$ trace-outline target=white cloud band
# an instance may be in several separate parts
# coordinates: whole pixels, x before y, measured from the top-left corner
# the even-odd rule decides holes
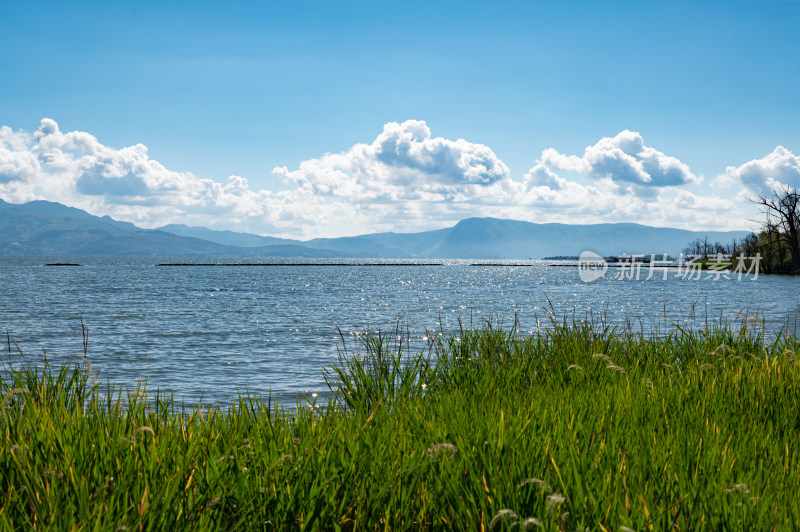
[[[582,155],[565,155],[551,148],[544,150],[539,161],[520,180],[513,179],[508,168],[487,145],[432,136],[425,121],[389,122],[371,143],[360,143],[345,151],[304,161],[294,170],[279,166],[272,171],[290,187],[286,191],[254,190],[243,177],[231,176],[225,183],[169,169],[149,157],[147,147],[141,144],[117,149],[105,145],[85,131],[62,132],[54,120],[44,119],[35,134],[0,127],[0,197],[15,202],[46,198],[148,227],[178,223],[296,237],[332,236],[388,230],[409,231],[440,227],[470,216],[491,216],[543,222],[590,223],[611,220],[694,228],[723,229],[742,228],[742,223],[731,214],[742,206],[732,200],[702,191],[687,190],[703,181],[685,163],[644,144],[641,134],[627,130],[587,147]],[[782,147],[766,157],[729,170],[714,182],[742,182],[754,187],[779,183],[800,183],[800,159]],[[577,179],[566,179],[558,171],[577,173]]]

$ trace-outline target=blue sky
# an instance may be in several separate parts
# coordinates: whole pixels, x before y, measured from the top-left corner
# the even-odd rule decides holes
[[[149,226],[178,222],[290,236],[327,236],[379,230],[415,230],[440,227],[465,216],[479,215],[565,222],[629,221],[694,228],[744,228],[753,211],[744,200],[776,183],[798,185],[800,142],[800,31],[800,2],[751,1],[747,2],[345,2],[293,3],[5,2],[0,5],[0,126],[6,126],[0,150],[0,197],[10,201],[48,198]],[[603,148],[602,139],[613,139],[625,131],[638,133],[643,143],[629,164],[650,160],[632,181],[613,152],[628,135]],[[392,150],[411,142],[410,158],[388,162],[384,152],[354,149],[360,144],[373,146],[391,123]],[[647,169],[660,156],[687,166],[676,183]],[[596,196],[607,202],[593,210],[584,204]],[[93,137],[92,142],[64,136],[74,131]],[[45,117],[57,123],[57,132],[40,124]],[[563,156],[542,160],[548,148]],[[124,149],[142,144],[147,154]],[[407,121],[424,121],[427,132]],[[736,211],[722,222],[719,213]],[[561,181],[544,176],[545,168]]]

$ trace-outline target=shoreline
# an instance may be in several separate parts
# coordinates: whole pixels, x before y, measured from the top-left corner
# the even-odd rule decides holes
[[[794,495],[800,488],[800,442],[790,424],[800,416],[799,338],[795,335],[772,338],[742,319],[741,324],[692,332],[677,328],[658,338],[577,322],[560,325],[556,319],[553,328],[525,336],[512,329],[466,329],[433,338],[426,352],[407,353],[395,334],[362,335],[356,351],[343,351],[339,364],[323,373],[332,395],[325,406],[310,396],[287,408],[270,398],[245,395],[226,407],[183,409],[170,395],[137,390],[106,389],[84,364],[48,369],[29,365],[0,380],[3,399],[0,492],[7,494],[0,519],[4,527],[36,526],[58,528],[148,529],[261,528],[266,521],[278,528],[360,528],[377,524],[391,528],[479,528],[535,520],[550,528],[688,528],[701,521],[715,528],[793,528],[797,523],[800,507]]]

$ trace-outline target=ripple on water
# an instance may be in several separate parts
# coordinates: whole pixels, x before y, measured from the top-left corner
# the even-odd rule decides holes
[[[538,262],[532,266],[498,267],[469,266],[474,261],[445,261],[438,267],[292,267],[158,268],[163,259],[81,258],[82,268],[44,268],[42,258],[0,258],[0,277],[5,292],[0,300],[0,322],[27,353],[40,353],[46,348],[49,360],[77,360],[82,348],[81,317],[89,328],[89,359],[102,378],[129,385],[147,377],[151,387],[171,390],[191,403],[205,390],[205,402],[228,401],[246,387],[251,392],[294,398],[306,390],[321,394],[326,391],[320,369],[336,362],[342,332],[348,339],[365,330],[393,331],[399,320],[405,332],[407,326],[418,349],[425,344],[427,334],[438,334],[439,327],[480,326],[486,318],[511,326],[517,319],[522,332],[547,326],[551,314],[578,320],[601,319],[647,331],[673,323],[692,327],[758,313],[772,331],[784,325],[797,329],[800,291],[795,277],[762,276],[756,281],[685,281],[655,277],[647,282],[602,280],[589,284],[580,282],[575,268],[554,268]],[[70,262],[69,258],[47,258],[46,262]]]

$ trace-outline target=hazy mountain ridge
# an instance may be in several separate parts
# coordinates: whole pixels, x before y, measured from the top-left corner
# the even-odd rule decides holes
[[[585,225],[545,224],[490,218],[471,218],[463,220],[452,227],[416,233],[377,233],[348,237],[324,238],[302,241],[180,225],[169,225],[153,230],[142,229],[132,224],[115,220],[107,216],[98,217],[81,210],[54,202],[38,201],[22,204],[11,204],[0,200],[0,255],[58,255],[254,257],[297,257],[314,258],[331,257],[430,258],[521,259],[558,255],[575,255],[588,248],[605,256],[620,253],[668,253],[676,255],[692,240],[706,236],[712,241],[729,242],[747,235],[746,231],[715,232],[653,227],[630,223]]]
[[[691,240],[705,236],[711,241],[717,241],[727,244],[734,238],[741,239],[748,231],[693,231],[670,228],[660,228],[631,223],[619,223],[576,225],[555,223],[538,224],[522,221],[491,218],[468,218],[449,228],[415,233],[376,233],[349,237],[319,238],[307,241],[287,241],[315,249],[323,248],[347,254],[356,252],[372,257],[401,258],[464,258],[487,259],[522,259],[561,255],[574,256],[587,248],[606,256],[622,253],[668,253],[677,256]],[[204,235],[211,239],[222,241],[229,238],[229,231],[215,231],[204,228],[188,228],[196,231],[183,234]],[[244,233],[232,233],[236,235],[264,238]],[[169,230],[167,226],[159,229]]]
[[[176,235],[165,231],[141,229],[130,223],[117,221],[107,217],[97,217],[83,211],[51,202],[34,202],[20,205],[10,204],[0,200],[0,255],[69,256],[167,256],[284,257],[288,256],[315,258],[344,256],[333,251],[312,249],[307,247],[283,244],[270,246],[244,247],[220,244],[197,238]]]
[[[254,247],[278,245],[304,245],[301,241],[297,240],[257,235],[226,230],[212,230],[204,227],[188,226],[181,224],[170,224],[155,229],[181,236],[197,238],[220,244],[242,247]]]
[[[577,255],[584,250],[592,250],[604,256],[614,255],[622,253],[635,254],[667,253],[673,255],[680,253],[689,242],[699,237],[707,236],[710,241],[719,241],[727,244],[734,238],[739,239],[746,235],[746,231],[717,232],[713,231],[692,231],[670,228],[659,228],[630,223],[616,223],[581,225],[573,225],[556,223],[538,224],[521,221],[486,218],[471,218],[460,221],[432,252],[432,257],[453,258],[466,254],[473,258],[497,258],[501,259],[530,258],[559,255]]]

